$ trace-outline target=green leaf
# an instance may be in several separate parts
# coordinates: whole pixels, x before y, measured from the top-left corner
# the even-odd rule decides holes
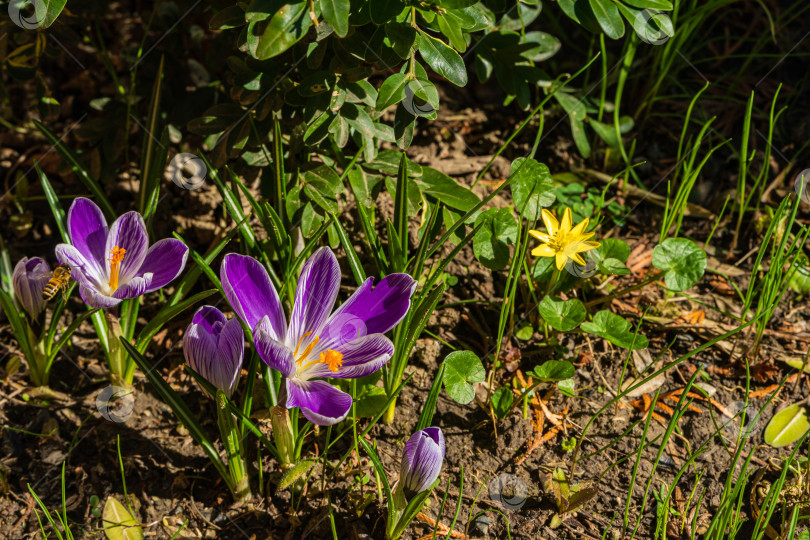
[[[423,167],[423,176],[415,180],[424,195],[433,197],[451,208],[459,210],[463,212],[467,212],[480,203],[480,199],[470,190],[465,186],[459,184],[451,178],[438,170],[428,167]]]
[[[294,483],[302,476],[306,474],[318,461],[317,459],[306,459],[296,463],[291,469],[284,473],[278,484],[278,489],[281,490],[285,489]]]
[[[56,224],[64,243],[71,243],[70,237],[67,231],[66,222],[66,214],[60,203],[56,194],[52,186],[46,176],[37,163],[35,163],[35,168],[40,180],[47,201],[55,218]]]
[[[527,341],[527,340],[531,339],[534,333],[534,329],[531,324],[527,324],[519,328],[515,333],[515,337],[523,341]]]
[[[648,345],[648,340],[643,334],[635,335],[631,330],[632,324],[620,316],[606,310],[602,310],[595,315],[592,322],[583,322],[580,328],[585,332],[599,336],[620,347],[631,349],[645,349]]]
[[[394,19],[407,6],[400,0],[369,0],[369,11],[371,19],[375,24],[380,25],[384,24]]]
[[[540,218],[542,208],[550,206],[555,200],[554,186],[550,172],[547,166],[531,158],[518,158],[512,162],[510,175],[512,194],[518,211],[528,220],[536,220]]]
[[[590,5],[597,21],[607,36],[613,39],[620,39],[624,34],[624,23],[621,17],[620,13],[613,0],[589,0]]]
[[[350,0],[320,0],[321,13],[323,17],[333,28],[338,36],[343,37],[347,36],[349,25]]]
[[[378,111],[382,111],[394,104],[399,103],[404,97],[404,91],[409,81],[408,75],[401,73],[395,73],[387,78],[380,87],[375,108]]]
[[[480,214],[476,220],[476,225],[483,223],[482,227],[477,231],[473,241],[473,248],[476,258],[486,267],[492,270],[501,270],[506,266],[510,254],[509,245],[514,243],[517,238],[517,224],[511,211],[506,208],[490,208]]]
[[[373,386],[365,394],[355,401],[356,411],[357,418],[372,418],[379,413],[387,402],[388,398],[384,388]]]
[[[653,265],[660,270],[665,271],[664,281],[667,287],[675,291],[682,291],[688,289],[697,283],[703,276],[707,260],[706,253],[691,240],[683,238],[669,238],[654,248],[652,258]]]
[[[106,537],[110,540],[143,540],[143,535],[142,530],[137,521],[121,503],[111,495],[106,501],[102,517],[103,527]]]
[[[446,12],[444,13],[439,13],[437,17],[437,23],[440,30],[443,35],[446,36],[453,48],[460,52],[464,52],[467,46],[457,18],[454,18]]]
[[[801,404],[796,403],[775,414],[768,424],[764,432],[764,439],[766,443],[773,447],[778,448],[786,446],[795,442],[801,438],[810,428],[810,421],[808,421],[806,410]]]
[[[357,202],[368,209],[374,208],[376,198],[379,193],[381,184],[383,177],[380,175],[370,173],[359,167],[353,167],[348,174],[348,179]]]
[[[449,354],[444,361],[446,367],[443,379],[447,393],[453,400],[461,404],[471,403],[475,396],[475,391],[471,383],[479,383],[485,381],[486,373],[480,358],[470,351],[456,351]]]
[[[504,419],[511,409],[514,399],[514,394],[510,387],[500,387],[492,396],[492,404],[496,417],[500,419]]]
[[[291,47],[305,35],[312,23],[308,11],[306,0],[285,4],[273,14],[269,21],[264,20],[250,23],[247,30],[247,42],[250,53],[259,60],[265,60],[280,55]]]
[[[409,58],[416,45],[416,30],[409,24],[392,22],[385,25],[385,33],[394,51],[400,58],[405,59]]]
[[[38,0],[34,1],[14,0],[10,0],[7,7],[8,14],[16,25],[28,30],[34,30],[38,28],[47,28],[53,24],[66,5],[66,0]],[[24,10],[32,4],[34,8],[34,12],[26,17]]]
[[[630,273],[625,264],[630,253],[630,249],[626,242],[619,239],[610,238],[600,240],[601,246],[590,252],[592,260],[597,264],[597,268],[599,272],[605,275],[625,275]]]
[[[558,331],[567,332],[575,328],[586,319],[586,311],[584,305],[577,299],[570,299],[565,301],[549,296],[545,296],[538,306],[538,310],[542,318],[553,328]]]
[[[26,359],[30,363],[36,362],[33,354],[32,345],[29,341],[25,321],[20,316],[16,306],[10,295],[0,288],[0,306],[5,314],[16,338],[17,338],[18,344]]]
[[[554,360],[550,360],[540,365],[535,367],[534,370],[528,373],[532,378],[547,382],[553,382],[560,381],[572,378],[576,373],[574,366],[570,362]]]
[[[421,31],[418,35],[418,48],[421,56],[434,72],[448,80],[455,85],[462,87],[466,85],[468,79],[464,62],[460,55],[454,50],[441,41],[428,35]]]
[[[667,0],[622,0],[627,4],[634,7],[641,9],[649,8],[652,9],[656,9],[664,11],[670,11],[673,9],[673,5],[671,1]]]

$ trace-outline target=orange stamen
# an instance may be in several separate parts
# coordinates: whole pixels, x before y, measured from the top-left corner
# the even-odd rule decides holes
[[[336,351],[330,349],[325,352],[321,352],[320,355],[319,362],[326,364],[329,368],[332,373],[337,372],[341,366],[343,362],[343,354],[337,351]]]
[[[113,292],[117,291],[120,271],[120,264],[123,260],[126,250],[117,246],[115,246],[110,252],[110,258],[107,260],[111,263],[110,270],[110,279],[108,283]]]

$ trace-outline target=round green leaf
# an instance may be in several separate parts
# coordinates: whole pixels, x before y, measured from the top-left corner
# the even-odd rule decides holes
[[[669,238],[654,248],[652,259],[653,265],[660,270],[665,271],[664,281],[667,287],[675,291],[683,291],[695,285],[702,277],[706,266],[707,258],[705,252],[692,241],[684,238]]]
[[[586,311],[584,305],[578,299],[570,299],[566,301],[546,295],[538,306],[538,310],[542,318],[554,329],[563,332],[567,332],[577,327],[586,318]]]
[[[486,372],[480,359],[473,353],[469,351],[456,351],[449,354],[445,359],[445,368],[443,380],[448,395],[455,401],[461,404],[467,404],[473,400],[475,393],[472,383],[479,383],[485,380]]]
[[[510,174],[512,194],[518,211],[522,213],[524,218],[531,220],[540,219],[541,209],[550,206],[555,200],[554,186],[550,172],[547,166],[531,158],[518,158],[512,162]]]
[[[517,227],[514,217],[508,208],[490,208],[480,214],[476,220],[475,226],[484,223],[477,231],[473,241],[473,250],[476,257],[484,266],[492,270],[500,270],[505,267],[509,259],[509,244],[515,243],[517,236]]]
[[[497,418],[502,419],[506,417],[512,406],[514,399],[514,394],[510,387],[500,387],[492,396],[492,405]]]
[[[632,324],[619,316],[607,310],[604,310],[597,313],[594,317],[593,321],[582,323],[581,328],[584,332],[590,333],[606,339],[611,343],[620,347],[631,349],[645,349],[648,345],[648,341],[646,337],[640,334],[636,335],[631,331]]]
[[[807,417],[806,411],[804,407],[798,404],[793,404],[784,409],[776,414],[770,421],[764,432],[764,439],[766,443],[774,447],[779,448],[793,443],[800,439],[810,428],[810,422]]]
[[[533,371],[528,374],[535,379],[551,382],[558,381],[572,378],[575,374],[575,368],[571,362],[554,360],[550,360],[542,364],[535,367]]]

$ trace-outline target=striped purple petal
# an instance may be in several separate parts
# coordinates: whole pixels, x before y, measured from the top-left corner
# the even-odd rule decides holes
[[[142,216],[138,212],[131,211],[122,215],[115,220],[110,228],[106,241],[106,256],[105,265],[106,275],[110,277],[110,266],[109,255],[114,247],[125,249],[125,253],[120,264],[118,283],[124,284],[134,277],[140,268],[149,246],[148,236]]]
[[[222,390],[230,398],[237,384],[244,354],[244,335],[241,325],[237,319],[227,320],[219,310],[212,306],[202,306],[195,314],[183,337],[183,348],[186,361],[191,367],[217,388]]]
[[[286,377],[291,377],[295,372],[295,364],[292,351],[283,343],[274,338],[274,332],[269,319],[266,315],[256,326],[253,331],[254,345],[260,357],[269,367],[278,371]]]
[[[411,297],[416,289],[416,281],[409,275],[400,273],[387,276],[373,286],[374,278],[368,278],[352,295],[348,300],[339,307],[329,319],[321,332],[322,338],[327,337],[331,341],[329,349],[365,334],[381,334],[387,332],[399,323],[409,310]],[[359,334],[351,334],[358,328],[363,331]]]
[[[340,270],[336,257],[328,247],[323,247],[315,251],[305,264],[298,282],[287,338],[287,343],[294,347],[307,331],[317,335],[333,309],[340,283]]]
[[[137,276],[151,276],[145,292],[151,292],[162,288],[178,277],[185,267],[189,250],[183,242],[177,239],[170,238],[161,240],[149,247],[137,272]]]
[[[18,302],[31,318],[36,318],[44,309],[46,302],[43,298],[43,291],[50,278],[51,272],[49,266],[42,258],[34,257],[30,259],[23,257],[15,266],[13,273],[13,289]]]
[[[225,294],[231,306],[239,318],[252,330],[264,317],[268,317],[268,325],[265,329],[272,339],[284,342],[287,332],[286,319],[277,293],[271,282],[266,269],[256,260],[247,256],[232,253],[225,256],[221,265],[220,276]]]
[[[333,425],[345,419],[352,405],[352,397],[324,381],[304,381],[288,379],[286,386],[288,395],[287,402],[287,408],[299,407],[306,418],[315,424],[323,426]]]
[[[67,218],[67,224],[72,244],[84,257],[89,268],[87,270],[92,270],[97,276],[105,275],[104,270],[106,266],[105,260],[107,256],[106,245],[108,233],[107,222],[100,208],[93,202],[86,198],[80,197],[75,199],[69,210]]]
[[[445,455],[445,443],[443,433],[439,427],[429,427],[414,433],[407,442],[401,465],[400,481],[404,489],[405,494],[408,499],[430,487],[439,476]]]

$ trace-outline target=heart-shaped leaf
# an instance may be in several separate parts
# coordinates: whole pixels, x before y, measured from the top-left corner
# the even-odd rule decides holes
[[[517,226],[511,210],[504,208],[491,208],[478,215],[475,225],[484,224],[478,230],[473,240],[473,248],[476,258],[486,267],[492,270],[502,270],[506,265],[509,258],[509,245],[515,243],[517,236]]]
[[[586,322],[581,324],[581,329],[586,332],[606,339],[611,343],[620,347],[631,349],[645,349],[648,345],[648,341],[646,337],[640,334],[635,336],[631,329],[633,325],[618,315],[604,309],[596,314],[592,322]]]
[[[514,399],[514,394],[510,387],[500,387],[492,396],[492,405],[497,418],[502,419],[506,417],[512,406]]]
[[[683,291],[695,285],[702,277],[705,269],[707,260],[706,253],[692,241],[684,238],[669,238],[654,248],[652,259],[653,265],[660,270],[665,271],[664,281],[667,287],[675,291]]]
[[[142,529],[136,520],[124,506],[114,497],[110,496],[106,501],[102,516],[103,526],[105,534],[109,540],[142,540],[143,536]]]
[[[793,404],[779,412],[770,420],[764,432],[764,439],[766,443],[774,447],[779,448],[793,443],[800,439],[810,428],[810,421],[808,421],[807,414],[805,408],[798,404]]]
[[[486,373],[480,358],[470,351],[456,351],[449,354],[445,359],[445,369],[443,379],[447,393],[453,400],[461,404],[467,404],[473,400],[475,393],[472,383],[479,383],[485,380]]]
[[[535,367],[534,370],[528,373],[533,378],[547,382],[559,381],[572,378],[576,372],[574,366],[570,362],[554,360],[550,360],[540,365]]]
[[[541,209],[550,206],[555,200],[554,186],[550,172],[547,166],[531,158],[518,158],[512,162],[510,174],[512,194],[518,211],[522,213],[524,218],[531,220],[539,220]]]
[[[562,332],[566,332],[575,328],[585,320],[586,314],[585,308],[581,301],[574,299],[570,299],[566,301],[548,296],[545,296],[538,306],[538,310],[542,318],[554,329]]]

